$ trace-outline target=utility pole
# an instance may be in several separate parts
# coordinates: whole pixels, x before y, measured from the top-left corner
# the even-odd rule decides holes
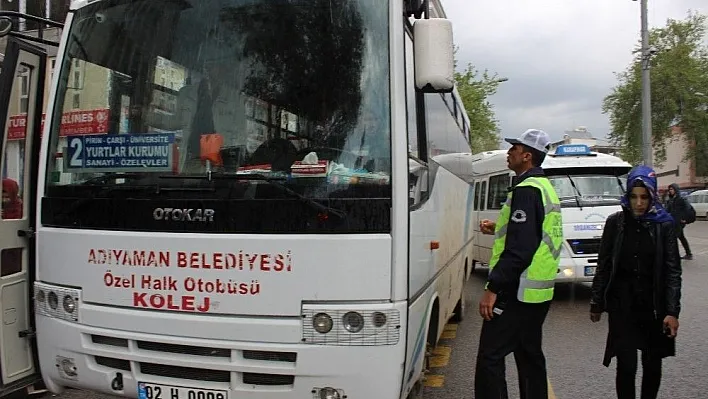
[[[653,52],[650,47],[649,43],[648,20],[648,0],[640,0],[641,6],[641,34],[642,44],[641,48],[642,60],[642,152],[644,166],[653,167],[652,156],[652,118],[650,75],[651,59]]]

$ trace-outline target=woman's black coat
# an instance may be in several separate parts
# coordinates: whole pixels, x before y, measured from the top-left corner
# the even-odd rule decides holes
[[[663,320],[665,316],[670,315],[678,318],[681,309],[680,302],[681,297],[682,273],[677,239],[673,221],[659,223],[654,223],[649,231],[655,246],[654,279],[653,294],[654,312],[656,319]],[[606,299],[619,266],[625,226],[625,211],[620,211],[608,217],[604,229],[598,259],[598,265],[592,286],[591,313],[601,313],[607,310]],[[661,357],[671,356],[675,355],[675,343],[673,339],[667,339],[663,348],[656,348]],[[603,364],[607,367],[615,353],[609,334]]]

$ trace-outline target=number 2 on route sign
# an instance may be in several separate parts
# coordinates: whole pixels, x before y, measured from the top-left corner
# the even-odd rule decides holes
[[[70,137],[68,145],[68,157],[69,167],[74,168],[83,168],[83,153],[82,155],[84,145],[82,137]]]

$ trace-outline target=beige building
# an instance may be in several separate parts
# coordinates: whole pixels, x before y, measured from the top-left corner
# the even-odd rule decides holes
[[[108,126],[111,72],[107,69],[76,59],[71,61],[71,68],[69,72],[68,89],[62,107],[62,116],[60,131],[62,137],[78,134],[94,134],[107,133]],[[25,150],[24,146],[26,119],[29,98],[28,83],[31,71],[24,69],[18,72],[12,91],[6,127],[7,131],[6,162],[2,176],[22,181]],[[52,46],[43,46],[47,52],[48,56],[45,80],[43,119],[44,124],[44,112],[48,106],[51,84],[56,69],[57,48]],[[43,30],[42,35],[45,39],[59,41],[62,30],[53,28]],[[60,153],[65,145],[65,139],[61,139],[55,152]],[[4,53],[7,39],[1,39],[0,44],[0,53]],[[22,31],[25,35],[38,36],[38,30]],[[126,108],[125,113],[127,117],[128,110]],[[61,163],[61,157],[56,160]]]
[[[686,141],[686,136],[679,127],[672,127],[671,133],[671,138],[665,142],[666,150],[666,160],[660,164],[655,163],[655,169],[657,173],[659,188],[662,193],[667,190],[670,184],[677,183],[682,190],[690,191],[703,188],[708,187],[708,179],[704,176],[697,176],[695,165],[692,160],[683,160],[690,144]]]
[[[593,151],[594,151],[611,155],[616,155],[619,151],[618,147],[610,144],[610,142],[604,139],[595,138],[584,126],[581,126],[569,131],[564,132],[563,139],[555,142],[551,143],[551,151],[561,145],[574,144],[583,144],[588,146]]]

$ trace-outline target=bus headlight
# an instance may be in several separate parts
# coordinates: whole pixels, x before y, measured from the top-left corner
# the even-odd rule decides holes
[[[328,314],[324,313],[319,313],[313,317],[313,326],[315,330],[319,333],[323,334],[327,333],[332,330],[333,323],[332,318]]]
[[[361,314],[357,312],[349,312],[344,315],[342,320],[344,328],[348,331],[352,333],[356,333],[362,330],[364,326],[364,320]]]
[[[308,344],[346,346],[365,346],[396,345],[400,340],[401,320],[400,312],[396,309],[387,308],[388,305],[363,305],[370,308],[366,309],[361,305],[338,305],[304,304],[302,311],[302,342]]]
[[[385,314],[381,312],[374,312],[372,316],[372,322],[375,327],[379,328],[383,327],[386,323],[387,319]]]
[[[35,310],[36,314],[69,321],[78,322],[78,318],[81,292],[79,289],[64,287],[44,283],[34,282],[35,300]]]
[[[71,296],[69,295],[65,295],[63,299],[63,304],[64,310],[68,313],[73,313],[75,309],[76,305],[75,299]]]
[[[49,307],[53,310],[56,310],[58,306],[58,298],[57,294],[53,291],[50,291],[48,295],[48,303]]]

